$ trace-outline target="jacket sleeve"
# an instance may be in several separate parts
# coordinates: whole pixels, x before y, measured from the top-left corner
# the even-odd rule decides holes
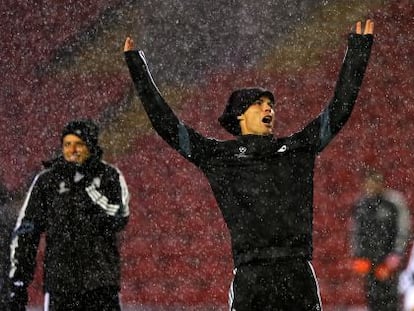
[[[125,53],[125,58],[133,81],[139,97],[141,100],[152,125],[158,134],[171,145],[176,145],[177,138],[178,134],[177,130],[180,122],[176,116],[165,101],[152,78],[143,51],[129,51]]]
[[[352,111],[360,89],[368,62],[373,42],[373,35],[362,35],[351,33],[348,38],[348,48],[335,87],[333,96],[326,107],[318,117],[308,124],[301,133],[306,139],[310,139],[317,148],[317,152],[322,151],[341,129],[349,118]]]
[[[36,265],[36,256],[41,234],[45,230],[46,204],[44,197],[44,192],[41,173],[35,177],[35,178],[27,194],[24,202],[19,214],[12,236],[10,248],[10,264],[9,277],[11,281],[21,283],[25,288],[31,282]]]
[[[361,209],[358,208],[359,204],[356,204],[353,208],[351,220],[350,235],[350,240],[351,252],[353,257],[364,257],[363,254],[362,246],[360,242],[361,234],[361,220],[362,214],[361,216],[360,211]]]
[[[409,241],[410,235],[410,227],[411,227],[409,210],[405,199],[402,194],[394,190],[389,190],[385,192],[385,198],[391,202],[395,206],[396,210],[396,233],[393,252],[398,254],[403,255],[405,251]]]
[[[180,120],[177,117],[163,98],[152,77],[150,72],[143,51],[129,51],[125,53],[125,59],[137,92],[152,125],[156,132],[173,148],[190,161],[197,162],[198,155],[201,155],[209,147],[202,147],[210,141],[191,128],[187,126]]]
[[[93,203],[97,207],[99,212],[97,214],[99,224],[104,228],[110,229],[112,231],[120,231],[125,227],[128,221],[130,212],[129,211],[129,199],[130,197],[127,185],[123,175],[120,170],[112,167],[111,174],[106,176],[105,180],[101,181],[98,179],[93,179],[91,183],[85,188],[87,194]]]

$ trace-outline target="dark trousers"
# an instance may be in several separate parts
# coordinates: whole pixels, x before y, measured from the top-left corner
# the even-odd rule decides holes
[[[377,280],[372,273],[367,276],[366,285],[366,293],[367,297],[368,307],[370,311],[397,311],[399,307],[398,281],[398,277],[394,276],[389,279],[382,281]]]
[[[102,287],[94,290],[81,292],[53,293],[47,293],[45,296],[45,311],[121,311],[120,306],[118,293],[118,289],[114,287]]]
[[[309,261],[301,259],[286,259],[270,263],[268,262],[258,262],[242,265],[236,269],[234,278],[229,296],[230,300],[231,311],[321,311],[322,309],[317,281],[312,267]]]

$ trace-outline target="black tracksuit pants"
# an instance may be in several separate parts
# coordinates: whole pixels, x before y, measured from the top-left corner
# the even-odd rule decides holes
[[[45,311],[121,311],[118,293],[118,289],[114,287],[103,287],[94,290],[82,292],[63,293],[57,294],[47,293],[45,299]]]
[[[322,310],[318,286],[314,271],[310,262],[304,259],[285,259],[272,262],[252,262],[239,266],[235,271],[234,279],[229,294],[230,311],[294,311],[318,311]]]
[[[371,311],[397,311],[399,308],[398,279],[395,275],[389,279],[382,281],[377,280],[372,272],[367,276],[366,283],[366,292],[368,308]]]

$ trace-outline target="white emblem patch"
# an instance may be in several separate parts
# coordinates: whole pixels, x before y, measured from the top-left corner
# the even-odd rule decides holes
[[[239,149],[239,153],[235,155],[236,157],[241,158],[247,157],[246,153],[247,151],[247,147],[243,146],[240,146]]]
[[[287,147],[288,146],[284,145],[280,148],[279,149],[277,152],[279,153],[282,153],[286,151],[287,149]]]
[[[60,181],[58,192],[60,194],[70,191],[70,189],[66,187],[66,185],[64,181],[62,181],[61,183]]]
[[[100,188],[101,183],[101,179],[98,177],[96,177],[94,178],[92,183],[97,187],[95,188]]]

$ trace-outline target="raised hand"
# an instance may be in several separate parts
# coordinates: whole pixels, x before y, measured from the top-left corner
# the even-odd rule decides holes
[[[362,30],[362,22],[360,21],[357,22],[355,26],[355,33],[358,34],[363,34],[365,35],[370,34],[372,35],[374,31],[374,23],[372,20],[368,19],[367,19],[365,23],[365,27],[363,33]]]
[[[134,42],[132,38],[128,36],[125,41],[124,48],[124,52],[130,51],[134,49]]]

